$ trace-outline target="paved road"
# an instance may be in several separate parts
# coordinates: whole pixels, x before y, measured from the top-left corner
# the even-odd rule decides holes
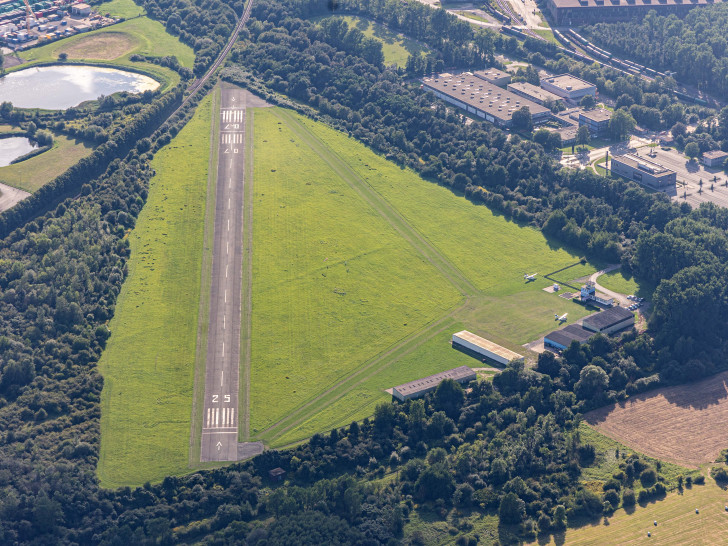
[[[618,263],[614,265],[611,265],[606,268],[595,273],[590,276],[589,280],[595,283],[595,290],[615,299],[622,307],[627,307],[633,303],[625,295],[608,289],[602,286],[598,282],[598,277],[602,275],[618,269],[621,267]]]
[[[22,200],[30,196],[31,194],[25,191],[0,183],[0,212],[2,212],[9,209]]]
[[[201,461],[238,461],[239,382],[243,237],[245,110],[243,89],[223,88],[221,92],[220,124],[212,276],[207,348],[201,455]]]

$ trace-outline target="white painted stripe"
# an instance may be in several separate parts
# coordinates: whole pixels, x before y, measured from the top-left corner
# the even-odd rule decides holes
[[[222,357],[224,357],[225,351],[225,344],[226,343],[222,342]]]
[[[235,410],[234,408],[230,408],[231,415],[230,418],[230,425],[232,426],[236,426],[236,424],[234,420],[234,416]]]
[[[226,295],[226,291],[225,289],[224,296],[224,298],[225,304],[227,300]]]
[[[217,431],[211,432],[207,431],[203,431],[202,434],[238,434],[238,432],[236,431]]]
[[[211,412],[211,408],[208,407],[207,410],[207,418],[206,423],[208,428],[210,426]]]
[[[227,426],[227,415],[226,408],[222,408],[221,413],[222,411],[222,418],[221,422],[222,426]]]
[[[221,381],[220,383],[222,387],[223,385],[223,379],[224,375],[224,371],[225,370],[221,371]]]
[[[219,423],[219,408],[215,408],[215,426],[217,427]]]

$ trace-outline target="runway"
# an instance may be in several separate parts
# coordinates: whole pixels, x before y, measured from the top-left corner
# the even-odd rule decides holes
[[[238,446],[240,350],[244,207],[245,175],[245,98],[243,89],[221,88],[219,143],[210,306],[207,345],[204,401],[200,461],[234,461],[239,459]]]

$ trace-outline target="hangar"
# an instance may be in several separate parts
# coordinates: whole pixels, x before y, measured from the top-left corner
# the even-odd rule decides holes
[[[466,384],[477,379],[476,373],[468,366],[460,366],[460,367],[449,370],[394,387],[391,394],[396,398],[402,401],[420,397],[436,389],[439,384],[445,379],[451,379],[461,384]]]
[[[626,328],[634,325],[635,321],[634,313],[622,307],[615,306],[607,310],[590,315],[583,319],[583,327],[591,332],[609,334]]]
[[[595,334],[595,333],[584,328],[576,324],[571,324],[563,328],[552,332],[544,337],[544,346],[553,348],[562,351],[569,347],[574,340],[582,344]]]
[[[453,348],[465,349],[466,353],[488,358],[500,364],[505,365],[514,360],[523,360],[523,356],[472,333],[468,331],[461,331],[452,335],[452,342]]]

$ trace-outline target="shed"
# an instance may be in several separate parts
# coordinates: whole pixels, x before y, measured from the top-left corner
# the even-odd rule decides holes
[[[279,467],[273,469],[268,472],[269,477],[272,481],[276,481],[280,482],[284,479],[286,475],[286,471],[283,469]]]
[[[721,150],[713,150],[704,153],[702,157],[703,157],[703,162],[705,166],[719,168],[723,166],[725,162],[728,157],[728,153]]]
[[[574,340],[582,344],[595,334],[594,333],[585,329],[581,326],[575,324],[571,324],[561,329],[553,331],[544,337],[544,346],[553,348],[561,351],[569,347]]]
[[[90,5],[83,3],[79,3],[71,6],[71,11],[72,15],[80,16],[84,17],[90,14],[92,9]]]

